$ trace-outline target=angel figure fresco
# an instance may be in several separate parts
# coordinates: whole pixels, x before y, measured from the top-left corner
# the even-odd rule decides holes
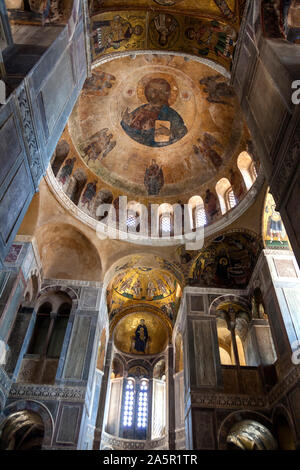
[[[164,178],[163,174],[162,167],[159,167],[155,160],[153,158],[151,164],[146,170],[144,178],[144,183],[148,191],[148,195],[158,195],[160,191],[164,185]]]
[[[181,116],[169,104],[171,93],[171,86],[168,81],[162,78],[153,78],[145,85],[144,93],[148,103],[141,106],[129,113],[128,107],[123,114],[122,118],[121,125],[126,134],[138,143],[151,147],[161,147],[173,144],[184,137],[187,133],[187,129]]]
[[[197,140],[198,145],[194,145],[194,152],[198,157],[203,158],[205,162],[210,161],[216,170],[220,168],[223,162],[222,158],[217,151],[213,149],[213,146],[217,147],[221,149],[223,148],[221,143],[211,134],[207,133],[204,133],[203,139],[199,138]]]
[[[232,54],[234,42],[233,37],[234,32],[224,28],[219,22],[214,20],[209,23],[198,21],[195,25],[191,26],[185,30],[185,35],[188,40],[196,42],[199,47],[195,48],[195,52],[206,57],[210,52],[214,53],[218,56],[222,56],[226,58],[232,59]]]
[[[116,141],[111,139],[113,139],[113,134],[109,132],[108,128],[104,128],[91,136],[88,141],[88,144],[82,147],[83,153],[88,157],[87,163],[89,164],[91,160],[94,161],[104,159],[108,154],[116,145]]]
[[[204,88],[204,92],[208,95],[207,101],[211,103],[221,104],[229,106],[233,105],[223,99],[230,98],[234,98],[235,94],[231,86],[224,81],[224,77],[219,74],[202,78],[199,82]]]
[[[137,25],[133,26],[130,22],[118,15],[117,15],[111,20],[97,21],[93,22],[93,31],[92,36],[94,44],[94,49],[96,54],[100,54],[105,52],[108,48],[118,49],[124,44],[125,44],[134,36],[141,36],[144,30],[141,25]]]

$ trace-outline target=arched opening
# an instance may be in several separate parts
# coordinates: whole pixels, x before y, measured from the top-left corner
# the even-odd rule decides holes
[[[126,221],[127,229],[128,232],[138,233],[140,231],[140,227],[139,218],[141,214],[141,210],[140,205],[138,202],[134,201],[130,201],[127,206],[127,217]]]
[[[243,150],[238,157],[237,161],[237,165],[242,175],[245,184],[248,191],[251,188],[256,179],[257,175],[255,164],[248,152],[244,151]]]
[[[34,331],[27,351],[28,354],[35,354],[40,355],[44,353],[45,347],[45,343],[47,336],[50,324],[50,315],[52,311],[52,304],[49,302],[44,302],[39,308],[37,314]]]
[[[56,177],[60,169],[70,150],[70,146],[66,140],[61,140],[57,145],[54,154],[52,158],[51,165],[54,176]]]
[[[50,384],[54,383],[59,360],[62,349],[72,304],[71,298],[65,293],[55,291],[46,293],[37,301],[38,305],[37,315],[33,332],[27,351],[23,359],[19,375],[17,380],[33,383],[46,383]],[[28,374],[27,370],[31,371]]]
[[[220,359],[221,365],[236,365],[238,359],[239,366],[246,366],[246,361],[244,348],[242,339],[236,331],[234,337],[229,329],[225,320],[218,317],[217,322],[217,328],[219,347]],[[236,344],[236,351],[238,356],[236,359],[235,348]],[[235,340],[235,345],[233,344]]]
[[[232,187],[231,184],[227,178],[223,178],[217,182],[216,187],[216,192],[218,196],[221,210],[222,214],[224,214],[231,209],[235,207],[237,203],[235,195]]]
[[[277,450],[277,444],[275,439],[272,434],[268,428],[257,421],[251,420],[242,420],[234,425],[230,430],[227,437],[227,445],[228,450]]]
[[[1,426],[2,429],[0,435],[0,450],[15,450],[17,451],[26,450],[32,451],[35,450],[41,450],[44,436],[44,425],[42,420],[38,414],[27,410],[22,410],[14,413],[7,417]]]
[[[109,208],[111,207],[105,207],[111,205],[113,200],[113,196],[112,192],[106,189],[101,189],[98,193],[95,199],[94,204],[93,213],[97,220],[104,222],[107,220],[108,212],[109,214]]]
[[[103,329],[101,334],[99,347],[98,348],[97,367],[98,370],[103,371],[104,369],[104,364],[106,348],[106,331],[107,330]]]
[[[166,203],[161,205],[160,205],[158,210],[159,224],[159,233],[161,237],[169,237],[173,235],[174,233],[174,216],[173,209],[171,205]]]
[[[159,438],[165,434],[166,428],[166,404],[167,406],[166,397],[166,366],[165,361],[162,359],[155,364],[153,371],[153,381],[152,404],[152,425],[151,438],[154,439]]]
[[[207,223],[207,217],[204,205],[203,199],[199,196],[193,196],[189,201],[188,203],[190,216],[190,221],[192,230],[196,230],[199,228],[204,227]]]
[[[178,332],[176,336],[175,343],[175,373],[179,373],[179,372],[183,371],[183,342],[181,333]]]

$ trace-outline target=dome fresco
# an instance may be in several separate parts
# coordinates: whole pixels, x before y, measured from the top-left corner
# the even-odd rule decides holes
[[[219,72],[216,66],[183,55],[143,53],[138,55],[123,56],[94,66],[91,75],[86,81],[61,139],[69,153],[62,159],[59,144],[52,160],[52,171],[48,171],[49,182],[59,200],[79,218],[94,228],[104,225],[112,226],[110,208],[112,203],[116,214],[117,230],[138,233],[138,238],[149,244],[149,237],[143,234],[151,228],[152,237],[162,240],[162,226],[154,233],[155,219],[162,216],[162,207],[169,205],[168,212],[182,211],[185,204],[189,213],[184,214],[184,233],[189,233],[200,226],[211,225],[223,218],[224,214],[239,205],[238,215],[253,202],[262,181],[260,177],[253,192],[251,189],[257,178],[259,163],[254,153],[251,138],[236,97],[226,77]],[[122,229],[119,214],[130,211]],[[144,217],[145,209],[152,214]],[[171,232],[175,223],[170,220]],[[138,216],[143,220],[142,225],[137,220]],[[182,232],[176,232],[181,239]],[[67,196],[73,204],[68,203]]]
[[[69,130],[72,140],[82,159],[98,180],[128,195],[142,200],[153,196],[162,201],[167,197],[182,198],[186,194],[197,193],[205,184],[213,185],[222,176],[226,176],[225,168],[234,164],[240,152],[245,149],[249,136],[244,124],[241,112],[234,94],[224,77],[208,66],[181,56],[157,56],[146,54],[134,58],[126,57],[111,61],[93,69],[91,78],[87,80],[69,121]]]

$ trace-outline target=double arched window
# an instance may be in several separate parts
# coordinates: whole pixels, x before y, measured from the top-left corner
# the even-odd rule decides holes
[[[61,296],[55,306],[51,301],[45,301],[38,309],[37,316],[33,333],[28,349],[27,354],[39,355],[48,358],[59,358],[63,343],[65,332],[69,318],[71,307],[71,302],[68,296]]]
[[[137,379],[137,378],[130,377],[125,381],[124,385],[122,413],[121,421],[122,423],[121,428],[122,432],[121,433],[123,438],[140,439],[146,439],[147,433],[149,409],[149,383],[148,379],[144,378]]]

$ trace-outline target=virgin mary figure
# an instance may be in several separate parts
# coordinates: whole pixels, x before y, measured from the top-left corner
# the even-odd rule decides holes
[[[139,324],[135,332],[134,341],[134,348],[136,351],[145,353],[147,342],[149,338],[147,328],[145,324],[145,320],[141,319]]]

